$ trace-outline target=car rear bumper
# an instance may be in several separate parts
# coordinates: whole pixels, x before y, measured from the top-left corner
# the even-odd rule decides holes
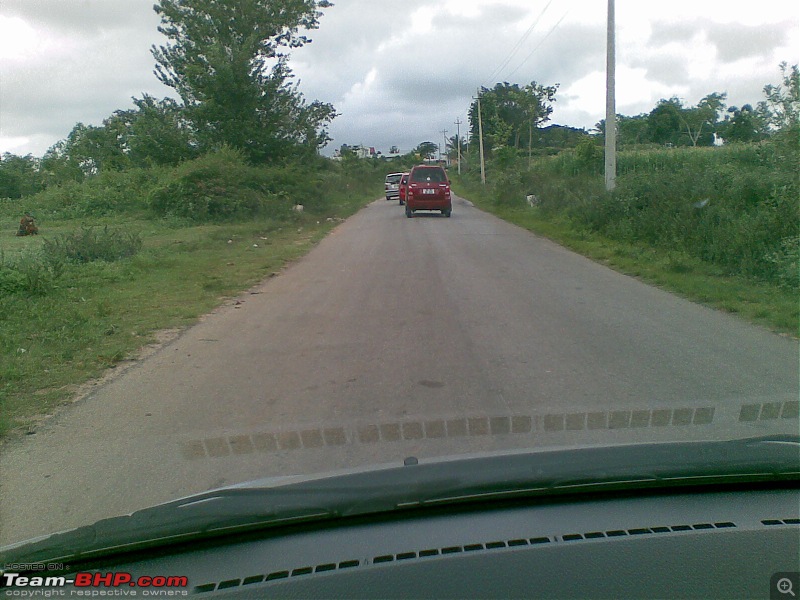
[[[451,210],[452,204],[450,199],[422,199],[414,197],[410,198],[406,198],[406,203],[410,210]]]

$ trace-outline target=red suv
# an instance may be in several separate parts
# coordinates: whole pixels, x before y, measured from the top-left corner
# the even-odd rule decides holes
[[[452,209],[450,183],[446,171],[441,166],[419,165],[412,168],[410,173],[406,190],[406,197],[405,212],[407,217],[411,218],[416,210],[429,210],[440,211],[445,217],[450,217]]]

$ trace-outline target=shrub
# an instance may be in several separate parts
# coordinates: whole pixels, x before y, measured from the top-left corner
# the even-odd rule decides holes
[[[274,217],[288,215],[292,202],[282,188],[269,185],[269,171],[248,165],[240,151],[224,147],[217,151],[179,165],[161,184],[151,191],[148,202],[151,209],[157,214],[184,217],[197,221],[218,221],[264,213]]]
[[[90,227],[84,227],[79,231],[69,234],[64,234],[53,239],[45,239],[43,245],[43,255],[45,262],[55,268],[64,262],[85,263],[100,260],[108,262],[113,262],[135,255],[142,248],[142,241],[139,235],[106,226],[101,229]]]
[[[59,265],[47,263],[40,254],[31,251],[20,255],[13,261],[7,260],[4,255],[0,253],[0,296],[6,296],[19,293],[23,293],[31,295],[43,295],[50,291],[55,281],[62,274],[63,270]]]
[[[800,186],[798,182],[796,153],[790,153],[781,139],[757,144],[740,144],[719,148],[641,149],[619,153],[617,188],[612,194],[606,193],[598,166],[600,148],[587,139],[574,150],[566,150],[554,157],[537,159],[530,170],[497,170],[490,179],[491,198],[497,204],[513,204],[524,201],[524,194],[532,193],[538,196],[542,214],[553,217],[566,216],[576,227],[598,232],[612,239],[657,247],[698,258],[721,267],[727,273],[754,277],[794,289],[798,286],[798,239],[800,235]]]
[[[777,282],[783,287],[792,290],[800,290],[800,235],[783,239],[780,246],[779,250],[768,254],[765,258],[775,268]]]

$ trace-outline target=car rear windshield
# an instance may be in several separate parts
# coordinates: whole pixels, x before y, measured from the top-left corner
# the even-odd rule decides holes
[[[447,178],[444,169],[432,167],[430,168],[424,168],[414,169],[411,176],[411,181],[416,182],[446,182]]]
[[[388,175],[386,178],[386,182],[389,183],[397,183],[401,180],[402,174],[396,174],[394,175]]]

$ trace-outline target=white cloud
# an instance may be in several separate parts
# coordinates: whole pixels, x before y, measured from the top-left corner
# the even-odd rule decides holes
[[[324,12],[319,30],[309,32],[314,42],[293,52],[291,63],[305,97],[332,103],[340,114],[331,127],[335,145],[361,143],[385,149],[394,143],[407,150],[421,141],[440,137],[439,130],[453,129],[456,118],[464,120],[476,87],[501,82],[561,84],[551,122],[587,128],[604,117],[605,1],[596,0],[520,0],[340,0]],[[0,7],[0,56],[3,80],[0,89],[0,147],[41,155],[51,144],[67,135],[76,122],[98,124],[115,110],[131,107],[130,97],[145,92],[161,97],[172,92],[155,80],[150,45],[163,43],[151,0],[2,0]],[[800,43],[796,3],[788,0],[763,0],[758,6],[677,0],[667,3],[617,0],[617,107],[624,115],[650,111],[660,98],[676,95],[693,104],[710,91],[728,91],[730,104],[757,103],[765,83],[777,82],[779,61],[797,62]],[[535,27],[510,56],[522,36],[535,22]]]

